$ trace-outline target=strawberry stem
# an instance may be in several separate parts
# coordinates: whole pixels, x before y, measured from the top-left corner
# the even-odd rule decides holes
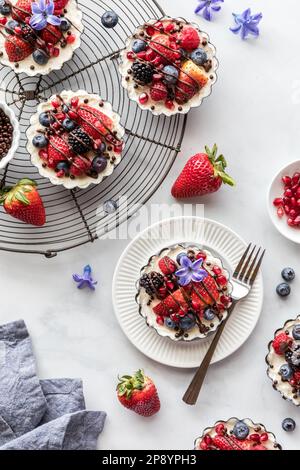
[[[133,376],[125,375],[121,377],[117,378],[119,379],[119,383],[117,387],[117,389],[119,396],[123,396],[126,395],[126,398],[129,399],[131,398],[132,394],[135,390],[143,390],[145,383],[145,376],[143,370],[138,370]]]
[[[231,186],[235,186],[235,182],[231,176],[224,171],[227,167],[227,162],[225,158],[222,154],[217,157],[218,149],[217,145],[215,143],[211,151],[208,146],[205,146],[205,150],[208,157],[214,169],[214,175],[217,179],[217,177],[221,178],[224,184],[227,184]]]

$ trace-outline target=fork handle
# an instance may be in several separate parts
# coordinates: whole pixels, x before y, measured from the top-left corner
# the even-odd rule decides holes
[[[197,370],[194,377],[189,386],[183,397],[183,401],[187,404],[191,405],[195,405],[197,401],[199,395],[204,381],[209,367],[213,356],[222,334],[229,318],[237,302],[233,302],[233,303],[228,311],[228,316],[224,322],[220,325],[202,362],[200,366]]]

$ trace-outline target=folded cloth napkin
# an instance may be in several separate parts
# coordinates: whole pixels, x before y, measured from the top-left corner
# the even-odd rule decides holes
[[[37,380],[35,365],[30,338],[24,322],[18,321],[0,327],[0,450],[87,450],[96,449],[97,439],[104,426],[106,416],[105,412],[86,411],[81,379],[61,379]]]

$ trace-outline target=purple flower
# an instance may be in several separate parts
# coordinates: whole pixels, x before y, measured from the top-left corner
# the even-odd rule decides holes
[[[181,269],[174,274],[179,278],[179,283],[181,286],[185,286],[192,282],[202,282],[208,275],[206,270],[202,269],[203,259],[200,259],[193,262],[186,256],[182,256],[180,260]]]
[[[221,5],[218,4],[225,2],[223,1],[225,0],[199,0],[199,4],[197,8],[196,6],[195,13],[200,15],[201,14],[206,20],[211,21],[213,17],[213,12],[217,12],[221,10]]]
[[[97,281],[94,281],[91,275],[92,271],[91,267],[89,265],[85,266],[83,271],[83,275],[73,274],[73,279],[78,285],[77,287],[80,289],[85,287],[89,287],[91,290],[95,290],[95,286],[97,283]]]
[[[241,33],[241,38],[246,39],[248,35],[252,35],[258,38],[259,34],[259,30],[258,25],[261,20],[263,16],[262,13],[251,15],[251,9],[249,8],[240,14],[233,14],[234,20],[236,24],[235,26],[229,29],[235,34]]]
[[[30,19],[30,26],[34,29],[39,31],[45,29],[48,23],[55,26],[60,26],[61,22],[60,18],[54,15],[54,10],[55,8],[53,0],[38,0],[32,3],[31,9],[33,14]]]

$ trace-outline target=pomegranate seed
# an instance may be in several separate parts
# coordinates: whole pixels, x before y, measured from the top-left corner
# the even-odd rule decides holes
[[[250,440],[257,443],[260,443],[260,435],[258,434],[251,434],[249,437]]]
[[[169,281],[166,282],[166,287],[170,290],[174,290],[174,283],[173,283]]]
[[[295,219],[297,215],[297,212],[293,209],[291,209],[289,214],[290,218]]]
[[[300,187],[297,187],[296,194],[295,194],[297,198],[300,198]]]
[[[158,82],[162,80],[163,76],[162,74],[157,74],[159,73],[153,75],[153,80],[154,82]]]
[[[150,36],[153,36],[154,35],[156,31],[155,30],[152,26],[148,26],[146,29],[146,33]]]
[[[208,446],[212,444],[213,441],[212,440],[211,436],[208,434],[207,433],[204,437],[204,441]]]
[[[177,314],[171,314],[170,316],[171,320],[175,322],[175,323],[179,322],[179,316],[178,318]]]
[[[263,442],[265,442],[269,440],[269,438],[268,433],[262,433],[260,437],[260,441]]]
[[[69,117],[73,120],[77,120],[78,116],[79,115],[75,112],[71,110],[68,112]]]
[[[290,218],[288,218],[287,222],[289,226],[294,227],[295,226],[295,222],[294,219]]]
[[[164,318],[160,316],[157,316],[156,321],[159,325],[163,325],[164,323]]]
[[[290,379],[289,383],[293,386],[297,385],[296,384],[296,380],[293,378],[291,379]]]
[[[155,27],[158,29],[162,29],[163,27],[163,23],[159,21],[155,24]]]
[[[121,154],[123,150],[123,146],[114,146],[114,152],[118,154]]]
[[[73,97],[71,100],[71,104],[72,108],[77,108],[79,103],[79,98],[77,97]]]
[[[7,22],[7,18],[5,17],[1,17],[0,20],[0,24],[4,26],[4,24],[5,26]]]
[[[76,36],[73,34],[69,35],[68,35],[66,39],[66,42],[69,44],[73,44],[76,40]]]
[[[295,197],[291,197],[290,202],[291,206],[294,207],[296,206],[296,201]]]
[[[276,207],[280,206],[284,203],[283,202],[282,198],[275,198],[273,202],[273,205]]]
[[[231,299],[230,297],[226,296],[221,296],[220,300],[223,305],[226,306],[230,303]]]
[[[51,104],[55,109],[56,107],[56,109],[60,107],[60,105],[59,101],[55,100],[54,101],[53,100]]]
[[[300,199],[299,199],[296,201],[296,204],[299,208],[300,206]]]
[[[208,256],[204,253],[201,252],[197,253],[196,257],[197,261],[199,259],[203,259],[204,261],[207,257]]]
[[[164,27],[165,32],[170,33],[174,30],[174,26],[173,23],[168,23],[165,27],[165,29]]]
[[[218,435],[222,435],[224,434],[226,430],[224,425],[223,423],[219,423],[215,428],[215,430],[217,434]]]
[[[61,170],[57,172],[56,175],[56,176],[60,178],[64,176],[65,174],[66,173],[62,170]]]
[[[300,216],[298,215],[294,220],[294,225],[299,226],[300,224]]]
[[[149,98],[148,94],[146,93],[142,93],[139,97],[139,102],[144,105],[145,104],[148,102]]]
[[[298,184],[300,179],[300,173],[296,172],[293,176],[292,179],[292,183],[294,184]]]
[[[214,266],[212,270],[215,275],[219,276],[222,272],[221,268],[217,266]]]
[[[127,53],[127,59],[131,61],[133,61],[135,59],[135,55],[134,52],[131,51]]]
[[[55,122],[52,127],[57,130],[61,127],[60,123],[59,122]]]
[[[294,195],[296,193],[299,186],[297,183],[295,186],[294,184],[291,188],[291,189]]]
[[[60,54],[60,49],[56,47],[54,49],[53,47],[52,56],[54,57],[58,57]]]
[[[20,26],[16,26],[14,29],[15,34],[20,35],[22,35],[22,28]]]
[[[146,60],[146,51],[142,51],[138,53],[137,56],[138,58],[142,60]]]
[[[277,214],[279,218],[282,218],[284,214],[284,211],[282,207],[279,207],[277,211]]]
[[[166,109],[173,110],[175,106],[172,100],[168,100],[165,102],[165,106],[168,108]]]
[[[285,213],[288,215],[290,211],[290,209],[289,205],[285,205],[284,208]]]
[[[283,178],[282,176],[282,181],[285,185],[286,186],[291,186],[292,180],[289,176],[284,176]]]
[[[145,60],[148,61],[152,61],[154,58],[155,60],[156,54],[153,50],[149,48],[146,52],[145,55]]]
[[[291,189],[286,189],[284,193],[284,196],[288,198],[291,198],[293,195],[293,193]]]
[[[181,316],[181,318],[185,317],[186,313],[184,310],[179,310],[178,314],[180,318]]]
[[[217,277],[217,280],[219,284],[223,286],[227,284],[227,278],[223,275],[221,275]]]

